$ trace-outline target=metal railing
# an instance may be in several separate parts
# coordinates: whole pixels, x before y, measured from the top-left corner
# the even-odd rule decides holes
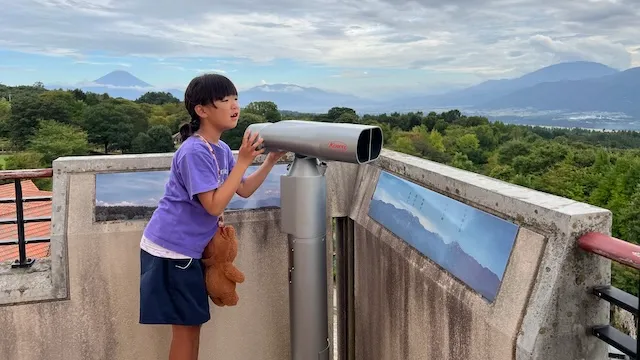
[[[636,339],[620,331],[609,324],[594,326],[591,330],[591,334],[604,341],[624,353],[632,359],[637,359],[637,350],[640,344],[640,327],[638,323],[639,309],[638,297],[628,293],[611,285],[596,286],[591,290],[592,294],[620,308],[633,314],[636,325]],[[640,271],[640,246],[601,233],[591,232],[582,236],[578,242],[580,248],[588,252],[596,254],[630,267]]]
[[[26,245],[36,243],[45,243],[50,242],[50,238],[25,238],[25,224],[29,223],[44,222],[51,221],[51,216],[24,218],[24,203],[33,202],[52,201],[52,196],[23,197],[22,185],[21,181],[26,179],[49,178],[53,176],[53,169],[47,169],[6,170],[0,172],[0,180],[13,180],[15,188],[15,198],[0,198],[0,204],[12,203],[16,203],[16,218],[12,219],[0,219],[0,225],[14,224],[17,225],[17,239],[5,240],[0,240],[0,246],[6,246],[17,245],[19,256],[12,265],[13,268],[22,268],[29,267],[34,263],[34,259],[28,258],[26,251]]]

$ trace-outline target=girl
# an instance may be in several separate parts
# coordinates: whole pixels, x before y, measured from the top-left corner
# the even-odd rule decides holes
[[[165,193],[144,231],[141,241],[140,324],[172,324],[172,339],[169,356],[169,360],[197,360],[201,325],[210,320],[209,300],[204,281],[204,267],[201,262],[202,252],[221,224],[223,212],[235,193],[246,198],[255,192],[284,152],[270,153],[260,168],[248,177],[244,177],[244,173],[258,155],[265,151],[256,149],[263,141],[255,135],[245,132],[236,162],[229,146],[220,139],[222,132],[236,127],[240,110],[237,90],[230,80],[221,75],[207,74],[192,79],[185,92],[185,105],[191,117],[190,123],[183,125],[180,130],[183,142],[173,157],[169,179],[165,187]]]

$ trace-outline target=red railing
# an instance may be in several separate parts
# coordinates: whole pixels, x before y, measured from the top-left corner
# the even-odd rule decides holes
[[[13,180],[15,188],[15,198],[0,198],[0,204],[11,203],[16,203],[16,219],[0,219],[0,225],[17,224],[17,239],[5,240],[0,240],[0,246],[18,245],[18,257],[11,266],[17,268],[22,268],[31,266],[35,260],[27,258],[26,249],[26,244],[50,242],[50,237],[44,238],[25,238],[25,223],[31,223],[51,221],[51,216],[24,218],[24,209],[23,204],[27,202],[31,202],[52,201],[52,196],[45,196],[23,197],[22,180],[28,179],[49,178],[53,176],[53,169],[40,169],[8,170],[0,171],[0,181]]]
[[[624,241],[601,233],[591,232],[582,236],[579,240],[578,244],[582,249],[599,255],[609,259],[634,268],[640,271],[640,246],[626,241]]]
[[[598,255],[627,266],[640,270],[640,246],[635,244],[618,239],[601,233],[594,232],[590,232],[583,235],[578,241],[578,246],[585,251]],[[632,359],[637,359],[637,351],[640,346],[640,326],[637,326],[636,340],[623,333],[610,325],[611,324],[594,326],[591,333],[605,342],[626,354]],[[628,293],[611,285],[593,287],[592,293],[600,298],[633,314],[636,319],[636,325],[639,314],[638,310],[639,306],[638,297]]]

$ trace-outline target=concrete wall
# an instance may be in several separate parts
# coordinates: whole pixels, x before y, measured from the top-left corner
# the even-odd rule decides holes
[[[578,235],[588,230],[610,233],[611,215],[608,211],[530,190],[432,162],[385,150],[380,160],[370,166],[330,163],[326,173],[328,189],[327,218],[348,216],[355,221],[355,360],[458,359],[606,359],[606,344],[586,335],[588,325],[608,322],[608,305],[587,294],[588,287],[609,281],[609,261],[579,252],[574,245]],[[54,191],[51,257],[26,270],[10,269],[9,263],[0,264],[0,360],[166,359],[170,329],[138,325],[139,240],[146,221],[94,222],[95,173],[164,170],[170,166],[171,154],[63,158],[54,162]],[[367,216],[369,205],[381,169],[513,222],[521,226],[498,296],[491,304],[475,292]],[[212,321],[203,328],[201,359],[289,359],[287,240],[279,227],[280,210],[248,210],[227,215],[226,221],[236,226],[242,239],[237,262],[248,278],[239,288],[241,303],[237,308],[212,308]],[[331,256],[327,256],[328,274],[328,307],[332,298]],[[327,255],[333,254],[332,242],[327,240]],[[327,238],[332,239],[332,230],[327,228]]]
[[[608,352],[605,343],[587,335],[587,326],[608,322],[608,305],[587,293],[590,286],[606,283],[610,277],[608,260],[582,253],[574,246],[580,233],[591,230],[609,233],[611,225],[611,214],[606,210],[545,194],[425,160],[386,150],[376,164],[361,167],[356,181],[359,185],[353,201],[350,217],[355,220],[355,360],[412,359],[493,359],[542,359],[546,360],[605,359]],[[373,220],[368,215],[369,206],[381,169],[517,224],[521,226],[497,297],[493,303],[486,301],[471,289]]]
[[[138,325],[139,297],[139,243],[146,221],[94,222],[95,173],[165,170],[170,166],[171,154],[140,155],[65,158],[54,161],[54,188],[51,257],[28,270],[10,269],[9,263],[0,264],[0,300],[4,305],[0,310],[0,360],[14,360],[162,359],[167,357],[170,338],[170,327]],[[289,326],[287,236],[280,232],[280,210],[256,210],[228,213],[224,221],[235,226],[238,231],[240,243],[237,265],[245,273],[247,280],[237,288],[241,298],[239,305],[233,308],[218,308],[212,304],[212,320],[203,327],[200,359],[289,359]],[[328,207],[328,217],[333,209],[347,208],[338,202]],[[332,254],[331,242],[327,241],[327,253]],[[328,298],[332,298],[331,286]],[[331,239],[330,227],[327,234]]]

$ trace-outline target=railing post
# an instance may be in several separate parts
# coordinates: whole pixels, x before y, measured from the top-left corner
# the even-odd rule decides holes
[[[609,303],[633,314],[636,326],[636,339],[609,324],[600,324],[592,327],[592,334],[623,353],[630,359],[638,359],[638,349],[640,349],[640,315],[638,299],[640,295],[640,281],[638,285],[638,296],[628,293],[611,285],[597,286],[592,289],[592,293]],[[640,271],[640,246],[635,244],[618,239],[606,234],[594,232],[589,232],[579,237],[578,244],[581,249],[635,269]]]
[[[17,224],[19,259],[16,260],[12,265],[13,268],[22,267],[20,268],[29,267],[34,263],[33,259],[26,258],[26,249],[25,234],[24,223],[23,200],[22,192],[21,179],[15,179],[14,182],[15,186],[16,216]]]
[[[348,217],[339,217],[335,219],[336,229],[335,233],[336,239],[336,246],[335,250],[337,259],[336,274],[337,305],[338,315],[337,323],[338,331],[338,344],[337,353],[334,359],[341,360],[351,360],[355,359],[354,306],[354,285],[353,281],[354,277],[354,222]]]

